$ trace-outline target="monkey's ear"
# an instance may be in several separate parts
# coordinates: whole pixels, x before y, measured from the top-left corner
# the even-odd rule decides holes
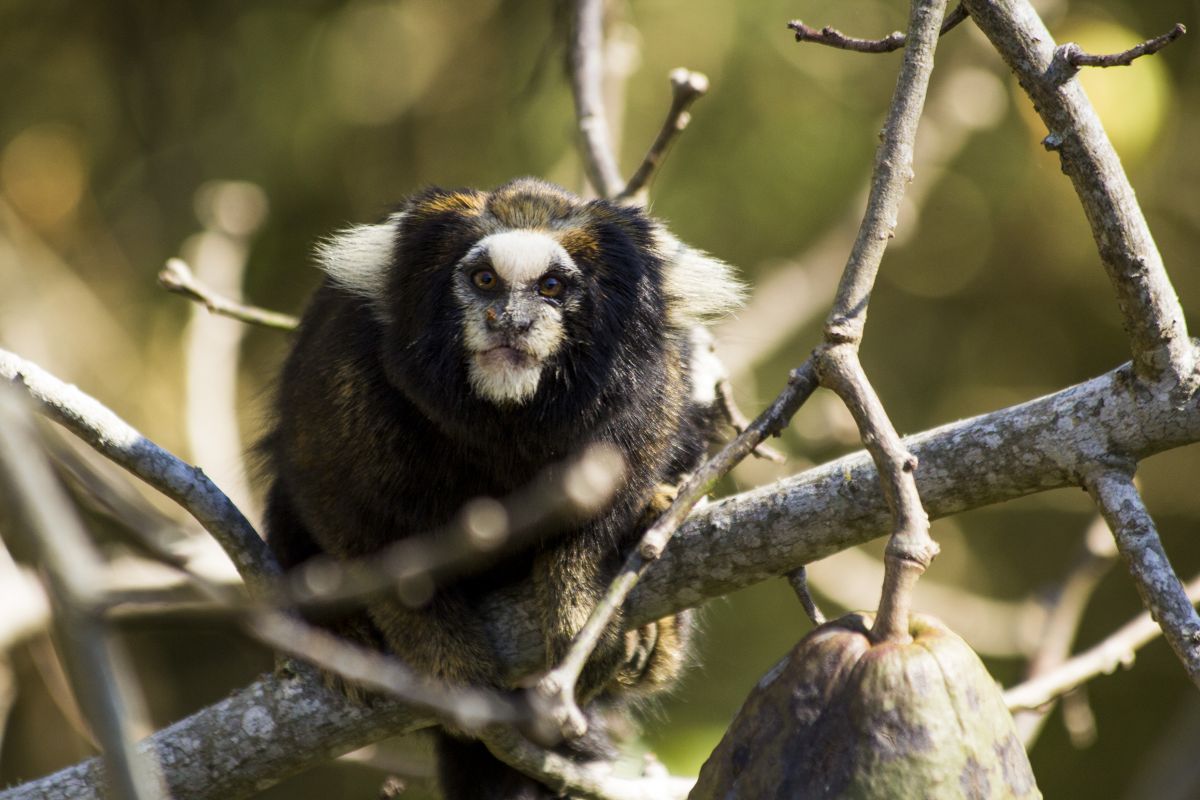
[[[355,226],[334,233],[317,244],[315,254],[318,264],[334,283],[345,290],[374,302],[380,301],[385,292],[388,266],[394,261],[396,244],[403,213],[394,213],[381,223]]]
[[[702,251],[690,247],[659,226],[654,233],[655,246],[663,263],[663,277],[668,306],[668,319],[674,325],[683,329],[712,322],[736,310],[744,301],[745,287],[734,275],[731,266]]]

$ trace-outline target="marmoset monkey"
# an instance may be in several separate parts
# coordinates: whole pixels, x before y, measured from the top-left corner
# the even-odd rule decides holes
[[[711,355],[693,340],[698,326],[732,310],[742,290],[725,264],[683,244],[642,210],[600,200],[586,201],[541,180],[521,179],[491,191],[429,189],[410,198],[382,222],[343,230],[318,246],[317,257],[327,276],[307,309],[280,381],[275,427],[264,443],[273,479],[266,512],[269,541],[287,567],[323,552],[342,558],[369,555],[402,538],[434,532],[474,497],[505,497],[548,466],[599,442],[615,447],[626,460],[626,475],[612,499],[592,518],[486,570],[442,588],[420,609],[387,597],[369,603],[367,637],[418,670],[452,682],[501,687],[497,658],[473,608],[482,594],[503,584],[524,583],[537,593],[546,645],[546,667],[555,664],[594,608],[609,579],[650,518],[657,487],[674,484],[696,467],[713,436],[713,376],[696,367]],[[671,683],[685,661],[689,622],[680,616],[623,636],[615,623],[582,675],[580,694],[602,700],[652,692]],[[556,794],[494,760],[480,743],[442,736],[439,745],[440,774],[446,798],[550,798]],[[594,757],[602,747],[591,734],[587,742],[566,744],[577,758]],[[638,641],[648,650],[629,663]]]

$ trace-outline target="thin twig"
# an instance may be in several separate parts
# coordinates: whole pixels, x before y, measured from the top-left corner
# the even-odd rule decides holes
[[[610,500],[623,481],[626,465],[619,451],[607,445],[594,445],[575,458],[546,468],[527,486],[500,500],[482,497],[468,502],[451,522],[439,530],[402,540],[367,558],[346,560],[318,556],[291,570],[277,592],[270,592],[269,601],[279,606],[314,609],[357,602],[389,590],[416,607],[429,600],[439,582],[490,566],[506,554],[524,547],[538,537],[551,535],[585,519]]]
[[[629,201],[644,205],[647,199],[648,185],[663,161],[669,148],[690,122],[690,106],[707,92],[710,86],[708,79],[704,74],[679,67],[671,72],[669,78],[672,90],[672,101],[661,129],[635,172],[616,199],[620,201]]]
[[[814,626],[821,626],[827,619],[815,602],[809,590],[806,567],[802,566],[787,574],[788,580],[801,604],[804,611]]]
[[[914,0],[911,7],[908,43],[876,156],[867,208],[824,328],[824,343],[813,353],[822,385],[835,391],[853,415],[865,446],[879,471],[883,492],[895,522],[886,550],[884,586],[871,634],[874,640],[907,641],[912,588],[937,553],[937,545],[929,536],[929,519],[921,504],[914,477],[917,461],[905,448],[859,361],[858,349],[862,339],[869,299],[886,246],[893,234],[904,187],[911,179],[915,137],[928,86],[946,0]]]
[[[219,294],[196,279],[189,266],[181,258],[170,258],[158,275],[158,283],[166,290],[180,295],[205,306],[210,312],[248,323],[285,331],[295,330],[300,320],[294,316],[236,302]]]
[[[1188,32],[1182,23],[1177,23],[1171,30],[1164,34],[1150,39],[1119,53],[1100,55],[1089,54],[1074,42],[1065,43],[1059,47],[1055,56],[1064,60],[1074,68],[1128,66],[1139,57],[1155,54]]]
[[[961,631],[962,638],[982,657],[1027,658],[1037,645],[1030,633],[1042,629],[1047,613],[1034,598],[1006,600],[982,595],[976,587],[939,582],[934,576],[926,575],[919,581],[914,594],[914,607],[939,618],[952,630]],[[862,606],[864,598],[879,590],[885,570],[884,561],[858,548],[848,548],[814,565],[808,576],[809,585],[814,590],[843,608],[854,609]],[[926,496],[927,484],[919,481],[926,508],[932,515],[936,511]]]
[[[530,718],[530,710],[520,697],[481,687],[451,685],[416,672],[395,658],[374,649],[359,645],[288,615],[276,612],[260,612],[251,617],[245,627],[254,638],[322,669],[335,673],[352,684],[387,694],[418,709],[425,709],[467,731],[477,730],[490,723],[522,723]]]
[[[580,764],[560,755],[533,745],[509,729],[497,728],[485,732],[483,739],[488,748],[497,758],[525,774],[535,777],[554,791],[582,800],[684,800],[692,788],[696,780],[666,776],[639,778],[624,778],[613,775],[611,767],[594,764]]]
[[[740,434],[749,426],[750,422],[738,405],[735,398],[731,381],[727,378],[721,378],[717,383],[716,388],[718,404],[723,417],[734,430],[736,434]],[[752,452],[755,457],[783,464],[787,459],[782,453],[764,443],[760,443]]]
[[[44,413],[67,428],[96,450],[181,505],[219,542],[251,590],[262,588],[282,572],[266,544],[241,512],[200,469],[187,464],[149,440],[107,408],[75,387],[64,383],[36,365],[0,348],[0,379],[22,388],[37,402]]]
[[[1029,661],[1026,671],[1026,680],[1033,679],[1058,667],[1068,658],[1080,623],[1093,593],[1116,560],[1117,550],[1111,533],[1102,516],[1097,514],[1084,534],[1080,548],[1065,576],[1041,602],[1048,610],[1038,638],[1038,646]],[[1026,747],[1030,748],[1043,728],[1052,705],[1034,712],[1025,712],[1014,715],[1018,733]]]
[[[908,37],[902,32],[896,31],[880,39],[865,39],[847,36],[831,26],[826,26],[818,30],[798,20],[793,20],[787,24],[788,29],[794,31],[796,42],[810,42],[850,51],[868,53],[883,53],[892,52],[905,46]],[[945,18],[940,28],[939,35],[943,35],[968,18],[968,12],[960,2]]]
[[[1149,612],[1143,612],[1111,635],[1096,645],[1066,661],[1054,669],[1005,691],[1004,697],[1009,710],[1037,709],[1101,674],[1111,674],[1119,666],[1127,667],[1132,664],[1136,651],[1162,634],[1163,630],[1154,620]],[[1183,589],[1190,603],[1200,602],[1200,576],[1195,576]]]
[[[620,172],[611,139],[603,98],[604,0],[575,0],[572,16],[572,25],[569,45],[568,62],[584,165],[589,180],[598,194],[605,198],[612,198],[620,192],[625,184]]]
[[[1155,527],[1129,472],[1109,469],[1085,476],[1085,485],[1113,533],[1119,550],[1128,567],[1144,606],[1160,624],[1171,647],[1183,664],[1193,682],[1200,688],[1200,617],[1171,566]]]
[[[789,375],[787,386],[774,401],[750,426],[705,463],[685,481],[671,505],[643,535],[638,545],[629,555],[603,598],[572,642],[566,657],[540,680],[534,690],[538,707],[551,718],[559,723],[565,736],[579,736],[586,731],[586,723],[575,702],[575,685],[582,670],[604,631],[648,567],[661,555],[671,537],[697,503],[710,492],[714,484],[751,453],[758,444],[770,435],[777,435],[816,388],[817,382],[811,363],[807,361]]]
[[[1012,69],[1049,131],[1043,144],[1059,153],[1062,169],[1070,177],[1090,225],[1102,263],[1116,292],[1118,306],[1128,335],[1138,376],[1149,381],[1167,379],[1184,397],[1196,388],[1195,359],[1183,312],[1132,187],[1092,105],[1074,77],[1075,69],[1062,60],[1063,68],[1055,69],[1055,41],[1028,0],[963,0],[973,20]]]
[[[52,472],[21,396],[8,386],[0,385],[0,491],[7,507],[15,511],[20,522],[10,530],[21,535],[24,546],[43,567],[60,630],[59,641],[77,697],[103,750],[107,776],[116,795],[130,800],[166,797],[166,785],[157,763],[136,753],[135,742],[139,732],[148,728],[143,705],[126,653],[112,637],[103,620],[101,578],[104,566]]]

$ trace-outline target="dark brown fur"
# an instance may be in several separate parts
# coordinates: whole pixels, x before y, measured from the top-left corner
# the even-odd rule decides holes
[[[592,519],[478,575],[439,589],[427,605],[414,609],[390,597],[371,601],[366,613],[385,646],[411,666],[444,680],[502,687],[495,651],[473,607],[485,593],[505,584],[533,593],[542,615],[547,667],[557,661],[590,614],[617,565],[656,508],[656,492],[696,466],[711,434],[708,411],[692,402],[688,331],[669,320],[665,272],[672,266],[659,248],[656,224],[639,211],[595,201],[588,203],[547,184],[526,179],[491,192],[429,190],[406,203],[390,250],[380,255],[386,296],[375,297],[329,280],[320,288],[306,313],[280,382],[276,428],[265,444],[273,473],[267,520],[271,543],[288,566],[323,552],[342,558],[368,555],[400,539],[435,531],[472,497],[503,497],[530,481],[542,469],[598,441],[613,445],[625,456],[628,476],[611,502]],[[474,395],[465,374],[461,309],[449,301],[459,259],[483,236],[517,227],[554,234],[582,270],[561,350],[548,360],[534,396],[517,405],[498,405]],[[672,617],[623,635],[618,617],[591,659],[579,685],[583,698],[649,694],[671,684],[686,660],[688,618]],[[448,797],[504,798],[542,796],[511,775],[469,793],[451,776]],[[479,749],[446,744],[444,758]],[[582,757],[598,749],[579,746]],[[337,258],[337,239],[328,250]]]

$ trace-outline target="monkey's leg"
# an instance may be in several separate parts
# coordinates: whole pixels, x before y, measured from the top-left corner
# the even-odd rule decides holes
[[[686,667],[690,658],[691,642],[695,625],[693,612],[685,611],[648,624],[625,634],[626,659],[614,677],[614,683],[624,691],[643,697],[653,695],[674,685]]]
[[[369,614],[391,652],[408,665],[424,674],[453,683],[490,687],[501,687],[497,656],[477,614],[454,587],[439,591],[429,603],[420,608],[412,608],[394,599],[373,600],[368,606]]]
[[[610,571],[602,561],[605,548],[585,534],[567,538],[539,555],[535,561],[534,570],[542,619],[542,630],[546,640],[547,668],[557,665],[566,655],[573,639],[586,623],[607,589],[605,577]],[[618,610],[599,640],[577,683],[577,695],[582,702],[589,700],[607,685],[626,658],[626,650],[622,633],[622,612]]]

